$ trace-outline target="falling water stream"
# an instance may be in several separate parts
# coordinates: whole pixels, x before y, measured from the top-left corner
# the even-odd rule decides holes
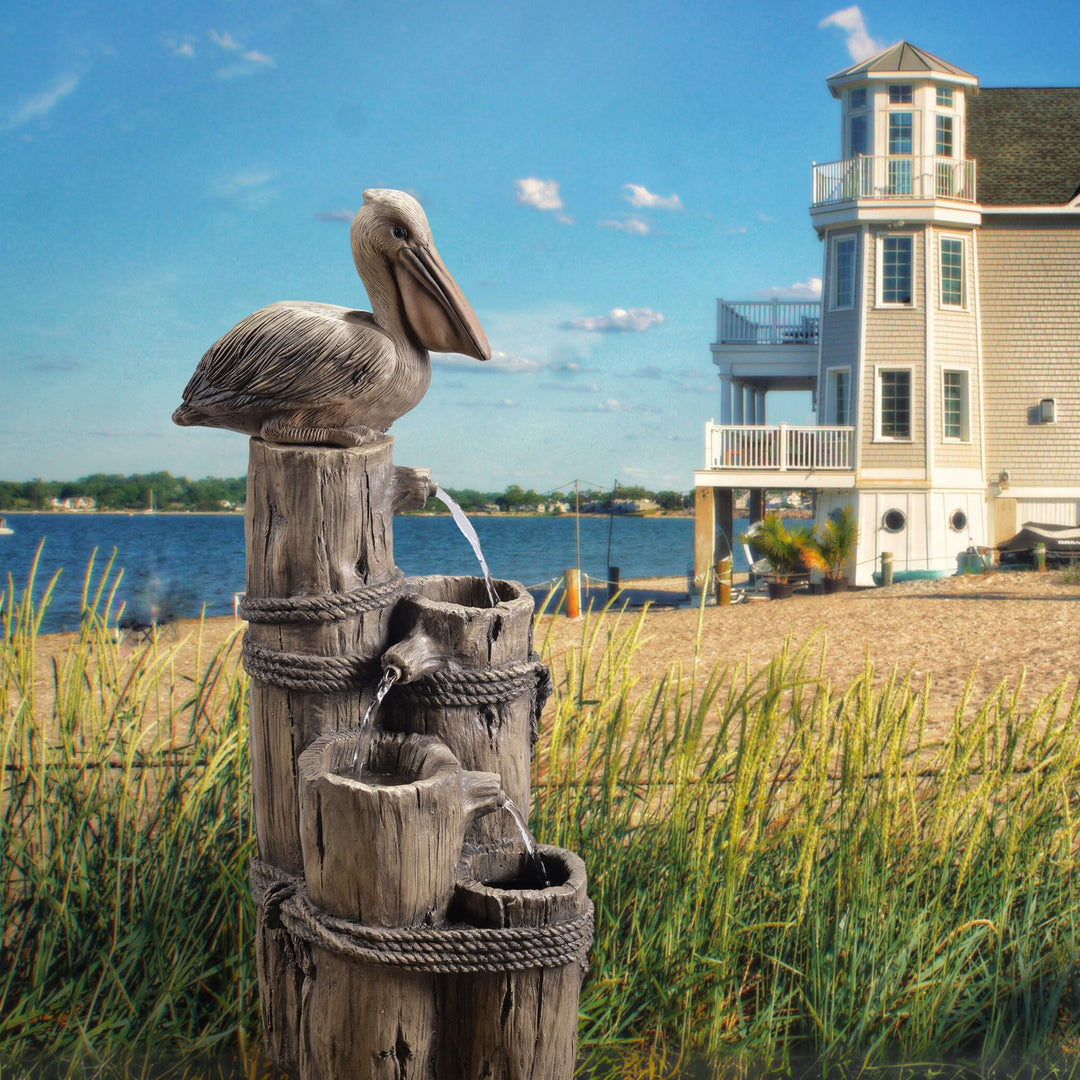
[[[511,798],[504,793],[505,800],[501,807],[508,811],[512,816],[517,826],[529,858],[544,888],[548,888],[551,884],[546,867],[540,855],[535,838],[528,827],[524,814]]]
[[[475,529],[462,509],[453,498],[437,486],[435,496],[440,501],[447,507],[459,529],[471,545],[475,553],[483,572],[488,595],[491,607],[495,607],[498,603],[489,569],[482,551],[480,541]]]
[[[366,756],[367,747],[370,743],[371,732],[374,718],[383,700],[401,674],[398,668],[391,666],[386,669],[377,687],[373,698],[360,723],[351,767],[355,770],[363,747]]]

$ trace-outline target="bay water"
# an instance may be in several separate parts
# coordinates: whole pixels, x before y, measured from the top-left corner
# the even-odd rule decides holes
[[[171,618],[232,615],[234,595],[244,590],[245,560],[243,515],[158,514],[5,514],[13,535],[0,536],[0,593],[7,593],[9,574],[16,596],[23,592],[38,544],[44,540],[35,594],[39,598],[54,571],[62,571],[43,625],[43,632],[69,631],[78,627],[81,591],[87,567],[96,548],[95,581],[115,548],[115,567],[124,571],[116,597],[125,603],[125,617],[136,624]],[[471,518],[494,578],[520,581],[528,587],[542,587],[576,564],[575,517],[490,516]],[[611,563],[620,568],[621,579],[685,575],[693,557],[693,519],[672,517],[638,518],[616,516],[610,526]],[[394,561],[408,575],[478,576],[479,568],[472,550],[449,515],[409,515],[394,519]],[[581,571],[601,582],[607,578],[609,521],[605,516],[580,518]],[[746,569],[740,545],[735,544],[735,569]],[[747,524],[737,520],[734,531],[737,536]]]

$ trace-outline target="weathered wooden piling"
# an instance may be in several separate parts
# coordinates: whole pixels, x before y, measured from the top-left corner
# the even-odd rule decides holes
[[[244,651],[245,665],[251,678],[250,713],[253,809],[260,861],[290,875],[302,872],[298,801],[298,759],[305,748],[324,732],[358,725],[371,699],[378,676],[378,658],[387,646],[390,614],[404,584],[393,558],[392,524],[395,513],[421,506],[428,496],[429,475],[423,470],[394,468],[391,437],[351,449],[276,444],[250,439],[246,511],[246,593],[240,612],[249,622]],[[264,1029],[272,1055],[284,1068],[296,1072],[303,957],[286,931],[260,907],[256,932]]]

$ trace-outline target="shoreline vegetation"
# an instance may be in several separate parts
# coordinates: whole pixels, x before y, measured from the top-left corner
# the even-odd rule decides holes
[[[579,851],[587,864],[598,926],[580,1013],[583,1075],[595,1077],[735,1076],[750,1072],[923,1075],[1073,1075],[1078,1070],[1080,901],[1074,854],[1080,846],[1080,698],[1076,683],[1078,587],[1058,573],[960,578],[733,608],[537,616],[536,641],[555,681],[535,752],[531,822],[539,840]],[[247,680],[239,663],[239,623],[229,619],[193,621],[118,640],[109,623],[112,575],[87,572],[83,628],[74,635],[39,636],[41,609],[6,593],[0,653],[0,707],[4,708],[2,830],[3,955],[0,964],[0,1061],[13,1077],[64,1061],[122,1068],[128,1060],[179,1061],[177,1076],[201,1054],[248,1063],[239,1075],[258,1075],[259,1036],[253,912],[246,877],[255,842],[248,795]]]
[[[0,481],[0,513],[234,513],[242,511],[246,495],[246,477],[191,480],[164,472],[145,474],[97,474],[72,481]],[[584,488],[575,491],[573,483],[541,493],[511,483],[501,492],[446,488],[447,493],[471,516],[502,514],[513,516],[555,516],[579,513],[583,516],[631,515],[636,517],[693,516],[693,492],[652,491],[642,486],[614,485],[612,489]],[[450,511],[433,496],[419,513],[446,514]],[[783,507],[783,514],[790,517],[813,517],[813,513],[800,506]]]

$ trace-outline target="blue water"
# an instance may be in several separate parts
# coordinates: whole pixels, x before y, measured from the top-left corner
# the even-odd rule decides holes
[[[0,591],[6,591],[9,573],[17,595],[23,591],[38,543],[45,539],[34,596],[39,597],[52,573],[62,570],[43,628],[47,632],[77,628],[83,579],[92,554],[97,549],[95,581],[113,549],[124,574],[117,596],[126,603],[126,614],[144,622],[152,612],[159,617],[197,617],[204,605],[208,616],[232,614],[234,594],[244,589],[244,540],[242,515],[5,514],[14,535],[0,536]],[[574,518],[480,517],[473,520],[493,576],[534,585],[545,583],[576,564]],[[692,559],[693,521],[685,518],[616,518],[612,529],[611,562],[620,568],[622,578],[684,575]],[[473,552],[449,516],[396,518],[394,525],[395,562],[407,574],[477,575],[479,571]],[[607,578],[609,521],[605,518],[581,518],[581,570],[603,581]]]

